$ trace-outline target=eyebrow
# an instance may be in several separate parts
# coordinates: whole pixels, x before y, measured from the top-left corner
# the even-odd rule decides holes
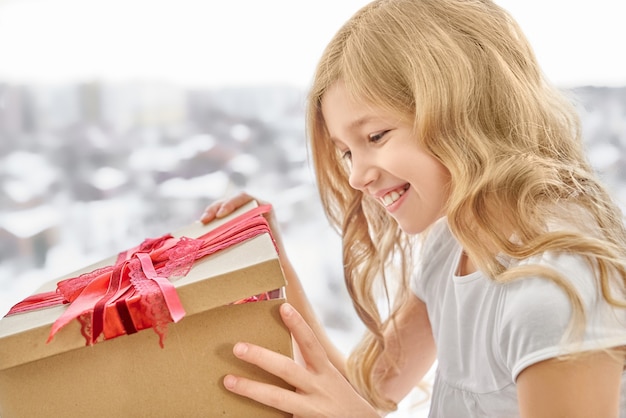
[[[349,130],[353,130],[362,126],[374,119],[375,119],[375,117],[370,115],[366,115],[357,119],[349,124],[348,127]]]

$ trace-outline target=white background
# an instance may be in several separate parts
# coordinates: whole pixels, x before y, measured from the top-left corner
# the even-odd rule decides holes
[[[364,0],[228,0],[0,0],[0,80],[53,81],[91,78],[110,79],[149,79],[171,81],[188,85],[240,85],[266,83],[289,83],[300,87],[308,84],[316,61],[325,45],[342,23],[356,10],[368,2]],[[583,85],[626,85],[626,62],[623,43],[626,39],[626,26],[620,0],[597,0],[590,2],[574,2],[567,0],[499,0],[498,4],[509,10],[527,34],[548,77],[563,87]]]

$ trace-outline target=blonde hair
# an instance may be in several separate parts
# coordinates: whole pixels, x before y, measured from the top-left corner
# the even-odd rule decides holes
[[[585,320],[583,302],[569,281],[554,271],[534,266],[506,269],[495,255],[501,252],[513,259],[522,259],[547,251],[575,252],[586,256],[595,269],[604,298],[613,305],[625,307],[622,295],[614,295],[612,277],[620,290],[625,289],[626,234],[620,212],[598,181],[584,155],[577,112],[565,97],[545,80],[524,35],[509,14],[489,0],[377,0],[362,8],[342,27],[328,45],[318,64],[307,103],[307,130],[321,201],[331,224],[342,232],[345,281],[357,312],[369,331],[351,355],[348,364],[349,379],[379,410],[394,410],[396,405],[376,391],[375,365],[384,350],[383,329],[393,323],[394,315],[406,296],[412,249],[411,242],[379,204],[348,185],[348,170],[329,138],[321,110],[321,99],[330,86],[341,80],[354,97],[390,111],[413,124],[416,139],[449,170],[451,176],[450,193],[446,211],[450,229],[480,270],[496,281],[505,282],[537,273],[557,283],[569,295],[573,308],[572,322],[579,331]],[[391,266],[400,266],[401,283],[390,315],[383,321],[377,306],[376,290],[380,281],[388,294],[386,273]],[[561,219],[574,228],[549,232],[546,223]],[[580,211],[558,210],[558,205],[571,205],[589,214],[583,223]],[[511,231],[517,236],[515,242],[510,241]]]

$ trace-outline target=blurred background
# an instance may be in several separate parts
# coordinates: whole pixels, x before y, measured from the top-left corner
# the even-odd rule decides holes
[[[339,237],[329,228],[320,207],[305,144],[303,112],[305,94],[317,59],[336,30],[366,0],[268,0],[261,2],[250,0],[0,0],[0,315],[49,280],[138,244],[145,238],[161,235],[197,220],[206,206],[215,200],[244,190],[274,204],[289,253],[323,322],[344,352],[348,352],[362,332],[346,293],[342,280]],[[504,0],[497,2],[510,11],[526,32],[549,79],[566,91],[578,105],[591,161],[624,208],[626,198],[626,59],[621,52],[626,35],[623,15],[612,0],[584,3]],[[408,413],[405,405],[395,416]]]

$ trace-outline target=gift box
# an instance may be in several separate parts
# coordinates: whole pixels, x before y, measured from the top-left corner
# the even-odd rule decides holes
[[[237,341],[248,341],[292,357],[291,336],[278,315],[285,281],[271,234],[262,231],[248,238],[246,226],[238,236],[240,242],[221,244],[219,235],[211,250],[193,260],[183,276],[163,279],[163,265],[153,260],[153,266],[143,264],[151,250],[142,252],[137,248],[67,275],[44,286],[23,308],[19,305],[0,321],[0,418],[29,417],[279,417],[287,414],[233,394],[224,389],[222,379],[229,372],[288,388],[285,382],[234,357],[231,349]],[[227,218],[204,225],[197,222],[171,235],[154,247],[162,251],[173,241],[187,243],[186,238],[205,237],[258,208],[253,201]],[[137,291],[137,283],[132,282],[125,291],[122,286],[130,280],[124,270],[135,257],[141,268],[144,282],[161,286],[154,298]],[[95,282],[106,276],[108,281],[96,302],[88,296]],[[67,283],[71,285],[69,297],[60,298],[58,288]],[[94,306],[87,313],[83,311],[91,302]],[[169,316],[163,320],[164,308]],[[158,309],[150,310],[158,302]]]

